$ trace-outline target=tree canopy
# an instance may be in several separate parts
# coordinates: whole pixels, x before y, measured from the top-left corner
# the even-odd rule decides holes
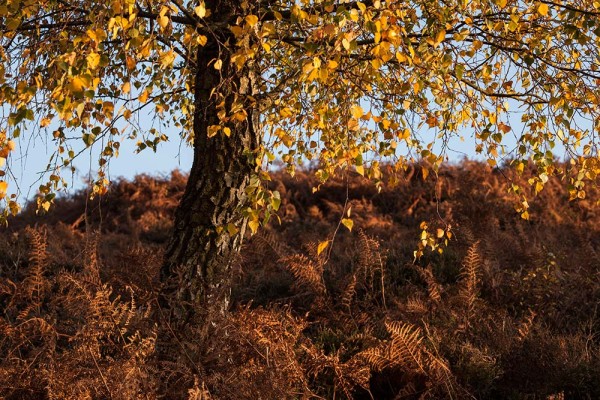
[[[598,169],[597,147],[600,21],[600,3],[582,0],[529,1],[513,0],[309,1],[243,1],[228,14],[208,5],[224,7],[219,2],[136,0],[90,1],[62,0],[9,0],[0,6],[1,29],[0,100],[3,105],[0,161],[4,164],[19,137],[40,134],[50,136],[57,150],[49,165],[49,181],[40,187],[42,207],[47,208],[61,182],[61,172],[70,166],[82,145],[101,147],[95,192],[103,194],[108,184],[103,170],[109,158],[117,155],[122,140],[136,140],[139,150],[155,149],[177,131],[189,142],[193,137],[194,88],[198,65],[195,54],[206,45],[231,50],[231,63],[240,70],[251,63],[257,78],[255,93],[228,98],[216,88],[219,123],[209,127],[208,136],[231,135],[230,125],[247,117],[248,106],[259,111],[261,145],[251,151],[256,164],[256,189],[266,176],[266,164],[281,158],[290,172],[307,160],[319,160],[318,177],[323,181],[347,167],[376,180],[381,177],[379,158],[387,157],[398,170],[414,159],[425,158],[435,170],[444,160],[445,144],[452,136],[465,135],[492,165],[508,154],[520,171],[528,162],[537,166],[538,176],[531,181],[539,191],[550,175],[568,173],[557,168],[551,149],[562,144],[576,172],[568,177],[572,197],[583,197],[585,179],[595,179]],[[260,191],[253,201],[277,207],[277,199]],[[210,66],[218,71],[224,62],[216,56]],[[3,180],[0,186],[1,197],[11,190]],[[18,205],[9,197],[8,210],[17,211]],[[151,126],[140,121],[149,116],[155,120]],[[252,228],[257,228],[258,214],[254,211]],[[229,37],[215,34],[226,29]]]
[[[50,138],[56,150],[48,165],[48,181],[39,187],[38,206],[48,210],[66,172],[83,149],[93,146],[99,151],[97,178],[93,184],[93,194],[103,194],[108,186],[105,170],[110,158],[117,155],[123,140],[135,140],[139,150],[160,151],[160,142],[173,139],[174,131],[195,147],[189,185],[176,218],[173,239],[167,250],[165,276],[173,275],[173,265],[191,265],[190,274],[211,281],[219,263],[237,249],[246,225],[254,232],[280,207],[279,193],[266,189],[270,163],[282,161],[290,173],[305,162],[315,162],[320,182],[352,170],[379,183],[386,167],[390,178],[416,160],[426,160],[425,177],[444,162],[452,138],[466,139],[493,167],[504,160],[518,171],[535,170],[529,183],[537,194],[553,174],[565,180],[571,199],[586,197],[585,184],[595,184],[600,168],[597,142],[600,72],[600,2],[585,0],[367,0],[363,1],[289,0],[236,1],[230,0],[123,0],[101,1],[61,0],[10,0],[0,5],[0,101],[4,107],[0,125],[0,163],[4,167],[20,138]],[[0,195],[6,203],[2,219],[19,210],[16,196],[3,178],[0,182]],[[529,218],[525,190],[512,184],[522,218]],[[569,160],[559,164],[552,151],[557,145]],[[422,244],[432,239],[425,233]],[[350,218],[342,222],[351,229]]]

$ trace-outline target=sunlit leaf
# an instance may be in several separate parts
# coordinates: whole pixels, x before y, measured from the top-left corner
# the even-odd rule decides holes
[[[257,24],[259,19],[258,18],[256,15],[249,15],[245,17],[246,24],[247,23],[250,27],[254,27]]]
[[[205,1],[201,1],[199,5],[194,8],[194,11],[196,15],[200,18],[204,18],[206,15]]]
[[[345,218],[341,220],[341,223],[351,232],[354,225],[354,224],[353,220],[348,218]]]
[[[317,247],[317,255],[320,255],[329,245],[330,241],[328,240],[327,240],[319,243]]]

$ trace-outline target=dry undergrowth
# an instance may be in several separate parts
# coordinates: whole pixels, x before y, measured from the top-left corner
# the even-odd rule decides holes
[[[233,289],[234,308],[226,315],[207,307],[192,324],[183,327],[160,323],[165,312],[157,300],[161,245],[184,180],[178,173],[170,179],[137,178],[134,183],[119,182],[107,204],[92,203],[86,211],[83,196],[66,199],[68,213],[49,215],[41,227],[19,229],[35,220],[26,213],[0,241],[0,399],[341,399],[509,398],[520,399],[600,398],[600,354],[598,310],[600,291],[598,214],[589,202],[569,203],[553,184],[534,205],[535,222],[521,221],[512,209],[512,200],[505,195],[507,182],[478,164],[465,164],[442,173],[436,185],[422,181],[414,169],[408,172],[404,184],[378,194],[370,185],[352,180],[350,189],[356,232],[339,233],[329,260],[316,252],[316,243],[337,224],[344,200],[338,181],[311,196],[309,178],[292,179],[285,177],[275,183],[282,194],[282,224],[261,232],[247,243]],[[455,239],[443,255],[428,254],[414,264],[412,256],[422,219],[440,224],[439,217],[454,225]],[[88,233],[83,229],[81,214],[87,217]],[[103,209],[102,219],[93,212]]]

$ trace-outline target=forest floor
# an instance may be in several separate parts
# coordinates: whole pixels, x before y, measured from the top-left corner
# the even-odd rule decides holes
[[[309,173],[275,174],[272,184],[281,194],[280,223],[276,221],[247,240],[235,264],[230,313],[205,310],[200,321],[175,330],[157,326],[160,258],[171,228],[173,213],[185,185],[185,176],[176,172],[168,177],[138,176],[135,180],[115,182],[108,195],[90,202],[84,193],[57,199],[55,208],[45,216],[36,216],[33,205],[12,221],[0,237],[0,399],[408,399],[600,399],[600,208],[594,202],[600,195],[592,189],[584,200],[569,201],[564,183],[550,180],[542,193],[530,200],[530,220],[525,220],[514,210],[518,199],[507,190],[513,182],[526,179],[467,160],[424,180],[419,165],[411,166],[395,187],[378,188],[358,176],[331,182],[312,194],[316,182]],[[450,227],[452,235],[442,254],[427,249],[418,260],[413,256],[423,234],[424,221],[433,241]],[[340,225],[346,201],[352,208],[353,230]],[[318,255],[318,244],[337,232],[332,245]]]

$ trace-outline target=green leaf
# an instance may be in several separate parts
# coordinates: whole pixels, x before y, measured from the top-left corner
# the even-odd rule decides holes
[[[455,66],[455,72],[457,79],[461,80],[463,76],[465,70],[465,66],[461,64]]]
[[[281,200],[279,192],[275,191],[274,190],[273,195],[271,200],[271,204],[274,211],[278,211],[281,203]]]

